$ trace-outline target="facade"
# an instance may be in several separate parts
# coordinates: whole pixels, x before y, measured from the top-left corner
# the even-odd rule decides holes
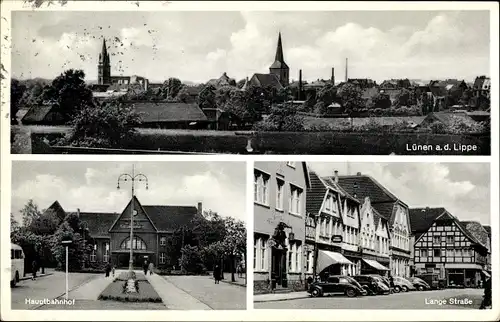
[[[481,96],[485,96],[489,98],[490,98],[491,80],[490,78],[483,75],[483,76],[476,77],[476,78],[473,85],[474,96],[478,97]]]
[[[142,205],[135,196],[121,213],[106,213],[82,212],[78,209],[76,213],[82,222],[84,228],[81,235],[88,234],[93,244],[93,250],[89,256],[89,262],[92,266],[110,262],[117,267],[128,267],[131,244],[133,248],[134,266],[140,268],[145,258],[159,268],[163,268],[172,263],[177,263],[179,259],[171,259],[167,251],[167,240],[177,229],[191,225],[191,220],[198,216],[202,216],[202,204],[198,202],[198,206],[168,206],[158,205],[150,206]],[[61,211],[67,214],[57,201],[46,210],[57,211],[58,215]],[[130,217],[134,214],[133,238],[130,242]]]
[[[413,231],[415,235],[415,248],[414,252],[415,274],[435,273],[449,287],[477,287],[481,279],[480,272],[486,268],[488,251],[487,246],[482,244],[467,228],[465,224],[461,222],[444,208],[417,208],[410,211]]]
[[[370,200],[370,204],[376,211],[379,216],[387,221],[389,230],[389,240],[390,238],[389,250],[390,264],[389,266],[391,275],[406,277],[410,276],[410,267],[411,251],[410,236],[411,234],[408,210],[408,206],[374,179],[369,176],[357,173],[357,175],[345,176],[339,176],[339,184],[345,191],[354,197],[359,200],[364,200],[368,196]]]
[[[254,257],[253,261],[254,273],[254,292],[258,293],[267,292],[277,289],[304,290],[303,252],[305,241],[306,195],[310,185],[306,162],[255,162],[254,167]]]

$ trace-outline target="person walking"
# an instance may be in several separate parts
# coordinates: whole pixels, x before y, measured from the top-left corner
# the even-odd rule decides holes
[[[213,275],[215,282],[215,284],[219,284],[221,277],[221,270],[219,266],[220,265],[215,265]]]
[[[484,281],[483,283],[484,287],[484,293],[482,302],[479,309],[486,309],[487,307],[491,307],[492,303],[492,293],[491,287],[492,289],[491,279],[491,275],[489,278],[486,274],[482,273],[481,274]]]
[[[110,275],[111,270],[111,266],[110,263],[107,263],[105,269],[105,277],[109,277]]]
[[[38,268],[38,265],[36,260],[34,259],[32,263],[32,280],[35,280],[37,276],[36,276]]]
[[[144,275],[147,275],[148,267],[148,262],[149,261],[145,260],[143,266]]]
[[[394,280],[392,275],[390,274],[389,273],[390,289],[390,293],[393,293],[394,289]]]
[[[115,266],[113,263],[112,268],[112,276],[115,277]]]
[[[151,275],[153,274],[154,266],[153,262],[150,262],[148,268],[150,276]]]

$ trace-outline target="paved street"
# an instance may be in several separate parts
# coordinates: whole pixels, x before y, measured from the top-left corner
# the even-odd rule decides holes
[[[29,279],[20,282],[17,287],[13,288],[11,293],[12,299],[12,309],[73,310],[123,310],[127,309],[152,310],[162,309],[189,310],[246,309],[246,288],[241,286],[227,283],[221,283],[216,286],[210,276],[170,276],[148,275],[147,279],[162,298],[163,303],[137,303],[113,301],[102,301],[97,299],[99,295],[112,281],[112,277],[107,278],[102,274],[70,273],[69,282],[69,299],[74,301],[73,305],[63,304],[47,304],[43,305],[26,303],[26,299],[39,300],[64,299],[65,287],[65,273],[55,271],[53,275],[46,276],[33,281]]]
[[[296,299],[297,295],[290,295],[291,299],[287,300],[280,294],[275,295],[276,300],[272,300],[272,295],[255,297],[266,301],[254,303],[254,308],[259,309],[462,309],[478,309],[482,300],[484,289],[447,289],[441,290],[403,293],[387,295],[371,296],[367,296],[355,298],[348,298],[344,296],[333,296],[317,298],[304,298]],[[428,304],[433,300],[436,302],[445,299],[449,302],[451,298],[456,299],[470,299],[473,303],[468,305]]]
[[[215,284],[213,279],[208,276],[162,276],[168,281],[177,287],[205,304],[215,310],[225,310],[246,309],[246,288],[241,286],[222,282],[218,284]]]

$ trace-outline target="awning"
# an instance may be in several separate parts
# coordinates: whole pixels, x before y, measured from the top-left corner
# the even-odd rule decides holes
[[[318,253],[317,266],[317,270],[316,268],[317,273],[319,273],[329,266],[335,264],[354,264],[342,255],[342,254],[335,252],[321,250],[320,249]]]
[[[482,273],[488,278],[492,277],[491,276],[487,271],[483,270],[482,269]]]
[[[385,271],[389,271],[390,269],[384,266],[378,262],[374,260],[364,259],[363,260],[364,262],[373,268],[375,268],[377,270]]]

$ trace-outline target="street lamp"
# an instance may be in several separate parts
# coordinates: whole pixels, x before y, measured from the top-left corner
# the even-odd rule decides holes
[[[129,267],[129,271],[133,271],[133,219],[136,214],[134,204],[134,198],[135,182],[146,182],[146,191],[148,188],[148,179],[143,173],[135,174],[135,168],[133,164],[132,170],[132,174],[124,173],[119,176],[117,185],[117,189],[120,189],[120,181],[125,182],[131,181],[131,189],[132,195],[130,221],[130,252]]]
[[[66,300],[68,299],[69,285],[69,277],[68,279],[69,274],[69,270],[68,261],[69,257],[68,252],[68,246],[72,244],[72,240],[71,237],[64,237],[62,241],[61,240],[61,244],[65,246],[66,252],[66,290],[65,294]]]

